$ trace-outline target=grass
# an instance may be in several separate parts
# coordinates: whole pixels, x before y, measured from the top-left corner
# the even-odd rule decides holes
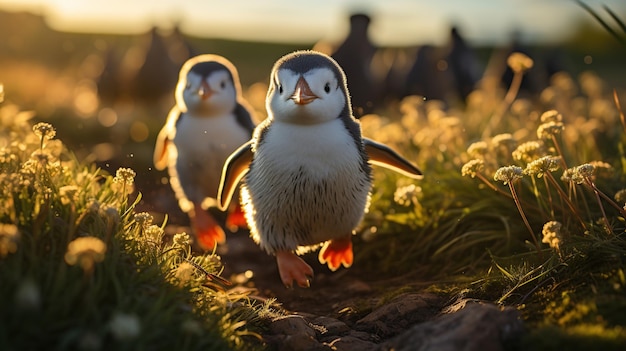
[[[388,141],[422,167],[425,175],[418,188],[407,188],[406,180],[385,173],[377,174],[372,206],[365,222],[367,237],[356,249],[362,262],[377,262],[366,268],[383,273],[420,271],[421,277],[457,280],[450,291],[462,291],[466,295],[516,307],[522,311],[531,331],[523,343],[523,349],[546,349],[555,344],[582,350],[596,342],[608,349],[619,349],[626,343],[623,266],[626,259],[625,202],[621,189],[625,188],[624,147],[626,137],[618,92],[607,89],[601,79],[590,71],[577,78],[558,74],[541,95],[531,99],[518,98],[514,85],[508,91],[490,90],[490,83],[471,94],[464,110],[442,110],[437,103],[411,98],[404,101],[398,117],[371,116],[363,118],[365,134],[375,139]],[[397,189],[393,201],[388,197],[392,189]],[[467,276],[475,278],[467,285]],[[516,74],[524,74],[523,66]]]
[[[141,196],[133,196],[135,171],[121,167],[113,176],[91,165],[79,163],[55,136],[56,130],[49,123],[30,123],[31,114],[21,112],[14,106],[4,104],[0,110],[2,129],[0,136],[1,172],[0,239],[0,320],[4,321],[0,333],[0,349],[75,349],[79,350],[204,349],[212,350],[261,349],[263,344],[256,333],[263,319],[272,316],[271,302],[265,305],[253,303],[246,296],[226,293],[219,275],[221,265],[219,257],[212,254],[192,255],[189,235],[179,232],[167,245],[163,239],[163,225],[152,224],[153,217],[146,213],[135,213],[134,208]]]

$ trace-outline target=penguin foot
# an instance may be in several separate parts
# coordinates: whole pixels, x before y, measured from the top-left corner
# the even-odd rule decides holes
[[[218,225],[210,227],[201,229],[197,228],[196,227],[195,232],[198,243],[201,248],[206,251],[211,251],[215,248],[217,244],[224,243],[225,241],[225,234],[223,229]]]
[[[278,251],[276,254],[278,268],[281,280],[287,288],[291,288],[294,280],[295,280],[299,287],[310,287],[310,281],[313,277],[314,273],[312,268],[303,260],[294,253],[289,251]]]
[[[351,266],[353,262],[353,255],[351,237],[331,240],[325,243],[320,252],[318,257],[320,264],[327,264],[330,271],[335,271],[342,265],[347,268]]]
[[[234,209],[229,213],[226,219],[226,227],[230,230],[234,232],[239,228],[249,228],[245,217],[245,213],[243,209],[240,205],[236,205]]]
[[[199,245],[204,251],[212,251],[218,243],[224,243],[226,238],[224,231],[214,218],[207,212],[198,205],[195,208],[194,215],[190,217],[195,235]]]

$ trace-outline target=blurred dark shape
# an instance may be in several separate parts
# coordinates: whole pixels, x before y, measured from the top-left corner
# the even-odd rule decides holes
[[[98,78],[96,83],[98,92],[99,99],[105,104],[109,105],[121,98],[122,94],[121,90],[123,89],[118,75],[121,65],[121,60],[116,56],[117,52],[116,48],[108,47],[104,55],[104,66],[101,74]]]
[[[379,94],[371,67],[372,61],[377,49],[370,40],[368,35],[368,31],[371,20],[369,16],[365,14],[358,13],[350,16],[350,29],[348,34],[343,42],[331,55],[343,69],[347,77],[348,84],[355,116],[357,117],[372,112],[376,106]]]
[[[434,99],[443,101],[447,101],[451,85],[452,79],[440,49],[432,45],[427,44],[418,48],[415,58],[405,80],[403,96],[418,95],[430,100]]]
[[[98,90],[101,100],[105,103],[112,103],[121,99],[137,102],[153,102],[172,93],[177,82],[179,69],[186,60],[196,54],[191,46],[176,26],[169,35],[161,34],[158,28],[153,27],[150,31],[139,38],[137,43],[128,48],[120,57],[117,47],[110,48],[106,54],[104,70],[98,82]]]
[[[547,80],[544,72],[542,69],[542,63],[538,60],[538,56],[533,53],[527,46],[522,43],[520,31],[514,31],[512,37],[511,42],[509,46],[503,49],[501,53],[496,55],[496,67],[500,66],[501,74],[501,81],[504,88],[506,89],[510,86],[513,79],[514,73],[508,65],[507,60],[512,53],[517,52],[524,54],[534,60],[533,67],[531,68],[524,74],[518,95],[522,97],[533,96],[540,92],[547,85]]]
[[[456,92],[464,102],[467,97],[475,88],[481,77],[482,73],[477,57],[473,49],[469,46],[461,35],[457,27],[452,27],[450,33],[449,51],[446,58]]]
[[[550,78],[555,74],[561,72],[571,72],[565,51],[559,47],[555,47],[547,52],[545,56],[545,74],[547,79],[546,84],[549,84]]]

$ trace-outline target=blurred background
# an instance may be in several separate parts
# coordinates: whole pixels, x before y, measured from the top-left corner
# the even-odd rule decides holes
[[[256,110],[259,121],[265,117],[264,102],[269,73],[275,60],[293,50],[314,48],[332,55],[346,70],[357,115],[376,113],[392,117],[399,101],[408,95],[418,95],[430,100],[439,100],[450,108],[462,107],[468,94],[487,77],[495,77],[504,90],[512,79],[505,59],[511,51],[521,51],[533,58],[535,64],[526,76],[520,94],[537,95],[549,82],[554,73],[563,71],[576,75],[587,70],[595,71],[611,87],[624,89],[626,79],[626,43],[613,36],[576,1],[558,0],[456,0],[439,2],[410,0],[366,1],[342,1],[320,0],[306,6],[294,1],[274,0],[269,1],[137,0],[0,0],[0,75],[5,101],[35,112],[35,119],[52,123],[57,129],[57,135],[78,157],[113,172],[119,167],[130,167],[137,172],[137,186],[144,196],[142,204],[147,210],[166,211],[177,220],[186,221],[186,216],[179,213],[165,173],[152,170],[152,152],[156,136],[174,102],[173,92],[179,69],[185,60],[197,54],[213,53],[225,56],[238,67],[246,98]],[[604,5],[621,18],[626,18],[626,4],[623,0],[589,1],[583,2],[614,25]]]

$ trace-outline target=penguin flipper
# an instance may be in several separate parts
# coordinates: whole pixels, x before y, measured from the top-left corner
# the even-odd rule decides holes
[[[369,158],[369,162],[372,164],[384,167],[395,171],[411,178],[420,179],[423,177],[422,173],[419,169],[386,145],[377,142],[368,138],[363,138],[365,150]]]
[[[241,146],[230,155],[226,161],[223,167],[221,179],[218,191],[218,205],[220,210],[224,211],[228,208],[229,204],[239,182],[248,171],[254,155],[252,148],[252,142],[250,141]]]
[[[238,124],[248,131],[251,136],[256,126],[251,113],[251,108],[244,102],[238,101],[235,107],[235,117]]]
[[[175,106],[170,110],[165,124],[157,136],[153,158],[153,162],[157,170],[162,170],[166,168],[168,163],[168,154],[167,149],[173,138],[177,122],[182,114],[181,110]]]
[[[154,165],[157,170],[162,170],[166,168],[168,159],[167,158],[167,151],[170,141],[168,136],[169,132],[166,125],[159,133],[157,137],[153,158]]]

